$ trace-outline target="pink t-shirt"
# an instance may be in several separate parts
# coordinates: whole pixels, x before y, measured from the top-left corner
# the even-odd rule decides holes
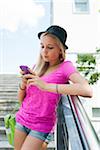
[[[59,97],[60,95],[56,93],[45,91],[42,90],[35,86],[31,85],[28,87],[27,88],[26,93],[26,97],[25,97],[19,110],[16,115],[16,121],[21,124],[33,130],[34,130],[47,133],[51,132],[54,128],[54,127],[56,120],[56,111],[57,105],[59,101]],[[71,61],[63,61],[56,70],[47,75],[42,76],[41,79],[49,83],[65,84],[69,79],[70,75],[78,71],[76,69],[73,65]]]

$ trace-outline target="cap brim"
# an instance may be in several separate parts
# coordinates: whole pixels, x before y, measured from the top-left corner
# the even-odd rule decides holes
[[[65,45],[65,48],[68,49],[68,47],[69,46]]]
[[[40,39],[41,35],[46,32],[44,30],[43,32],[39,32],[38,35],[39,40]]]

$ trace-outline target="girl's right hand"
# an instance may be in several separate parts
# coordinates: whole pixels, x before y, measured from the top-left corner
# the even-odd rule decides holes
[[[28,79],[30,79],[34,76],[32,75],[37,75],[30,69],[29,68],[30,74],[25,74],[25,72],[21,70],[20,69],[20,73],[22,76],[21,75],[22,80],[21,85],[26,88],[28,81]]]

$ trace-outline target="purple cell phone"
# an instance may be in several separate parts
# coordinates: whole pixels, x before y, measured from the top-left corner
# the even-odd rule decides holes
[[[29,67],[24,65],[22,65],[21,64],[20,69],[26,73],[24,74],[31,74],[29,70]]]

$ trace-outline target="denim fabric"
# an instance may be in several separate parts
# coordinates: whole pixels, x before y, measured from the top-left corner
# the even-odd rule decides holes
[[[30,136],[35,137],[46,142],[47,143],[48,143],[53,140],[53,133],[48,133],[40,132],[33,130],[30,129],[18,123],[16,123],[16,127],[15,128],[20,130],[21,131],[25,132],[27,135],[32,135]]]

